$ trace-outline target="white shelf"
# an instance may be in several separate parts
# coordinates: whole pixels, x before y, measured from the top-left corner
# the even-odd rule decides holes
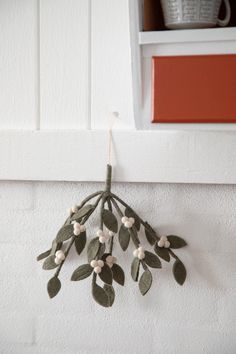
[[[117,131],[113,132],[114,154],[113,162],[114,168],[114,181],[125,182],[159,182],[182,183],[201,183],[236,184],[236,132],[217,131],[131,131]],[[17,131],[0,131],[0,180],[41,180],[64,181],[104,181],[108,147],[108,132],[103,130],[91,131]]]
[[[139,32],[139,44],[142,45],[154,44],[173,43],[199,42],[209,42],[232,41],[236,41],[236,27],[229,28],[194,29],[188,30],[170,30],[166,31],[144,32]]]

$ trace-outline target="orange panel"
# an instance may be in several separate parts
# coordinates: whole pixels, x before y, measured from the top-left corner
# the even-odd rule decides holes
[[[152,123],[162,122],[169,123],[229,123],[236,122],[236,55],[200,55],[198,56],[153,57],[153,86],[152,90],[153,102],[153,116]]]

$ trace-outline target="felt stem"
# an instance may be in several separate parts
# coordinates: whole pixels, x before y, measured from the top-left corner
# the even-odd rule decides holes
[[[80,210],[88,201],[89,201],[95,197],[102,194],[103,192],[104,191],[100,191],[96,192],[90,195],[82,201],[79,207]]]
[[[111,187],[112,170],[112,166],[109,164],[107,164],[107,170],[106,181],[106,185],[105,189],[107,193],[110,193]]]
[[[114,237],[113,235],[110,239],[109,244],[109,250],[108,254],[109,253],[112,255],[114,241]],[[112,213],[112,205],[111,200],[108,196],[107,201],[108,208]]]
[[[102,194],[103,192],[104,191],[99,191],[97,192],[96,192],[90,195],[81,202],[79,208],[78,206],[78,210],[79,210],[89,201],[95,197]],[[65,220],[64,225],[66,224],[69,219],[70,221],[70,216]]]
[[[158,242],[160,239],[156,233],[154,234],[152,229],[143,219],[139,217],[137,213],[126,203],[120,198],[116,195],[112,193],[111,192],[111,196],[126,208],[128,208],[133,211],[136,215],[141,224],[142,224],[147,231],[152,232],[152,233]]]
[[[175,254],[171,249],[168,249],[169,253],[174,259],[179,260],[178,256],[176,255]]]
[[[71,240],[65,252],[65,258],[62,262],[57,269],[55,273],[55,277],[59,277],[58,276],[65,261],[71,248],[74,243],[76,236],[72,236]],[[99,191],[99,197],[96,201],[94,205],[94,208],[86,215],[80,225],[85,224],[85,223],[89,218],[95,210],[97,207],[100,201],[103,197],[103,191],[101,195]]]
[[[141,262],[141,263],[144,270],[147,270],[148,268],[146,264],[142,259]]]

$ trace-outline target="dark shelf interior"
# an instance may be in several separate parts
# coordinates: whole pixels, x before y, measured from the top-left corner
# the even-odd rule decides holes
[[[161,5],[160,0],[144,0],[143,3],[143,30],[146,31],[157,31],[166,30],[164,23],[164,20]],[[236,27],[236,0],[230,0],[231,10],[231,19],[229,25],[226,27]],[[225,14],[225,7],[223,3],[222,4],[220,12],[220,18],[224,18]]]

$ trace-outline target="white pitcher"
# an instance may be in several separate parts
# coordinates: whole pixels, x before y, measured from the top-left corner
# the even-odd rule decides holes
[[[229,0],[223,0],[225,4],[226,8],[226,15],[224,20],[219,19],[219,12],[222,0],[161,0],[163,10],[164,14],[165,24],[167,28],[173,29],[196,28],[202,28],[215,27],[216,25],[225,26],[229,23],[231,15],[231,10]]]

